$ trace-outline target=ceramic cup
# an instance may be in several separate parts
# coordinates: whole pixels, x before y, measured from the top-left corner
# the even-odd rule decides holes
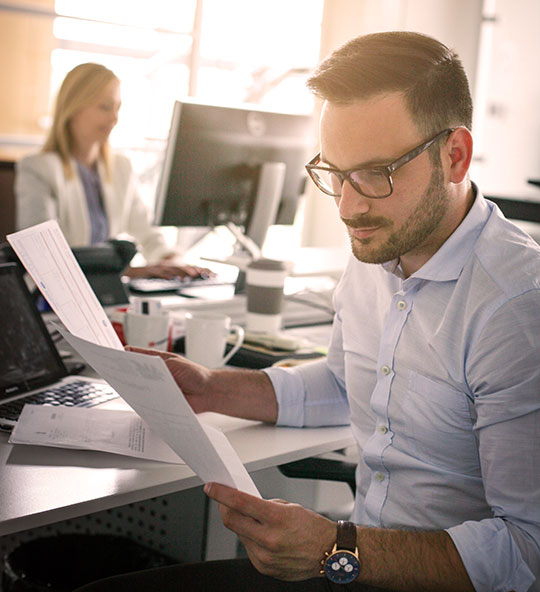
[[[244,338],[244,330],[238,325],[231,325],[231,318],[224,313],[202,312],[187,312],[185,318],[185,354],[188,359],[210,368],[222,368],[242,345]],[[231,334],[237,335],[231,350],[225,356],[226,343]]]

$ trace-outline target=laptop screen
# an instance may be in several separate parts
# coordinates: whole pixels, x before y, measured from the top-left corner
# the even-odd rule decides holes
[[[0,400],[47,385],[68,375],[66,369],[39,313],[34,305],[17,263],[0,264]]]

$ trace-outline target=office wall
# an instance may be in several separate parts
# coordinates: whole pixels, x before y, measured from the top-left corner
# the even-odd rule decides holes
[[[482,0],[326,0],[322,28],[321,57],[325,56],[347,40],[355,36],[368,33],[389,30],[412,30],[432,35],[457,51],[461,57],[473,89],[475,83],[479,36],[482,10]],[[305,209],[305,221],[302,243],[306,246],[341,246],[347,242],[344,227],[337,215],[335,205],[332,199],[322,195],[315,188],[309,186]]]
[[[22,134],[42,135],[44,130],[39,123],[41,118],[47,115],[49,106],[50,53],[56,47],[52,29],[54,20],[45,14],[54,8],[54,0],[19,0],[11,3],[19,10],[9,10],[10,3],[0,4],[0,38],[1,42],[0,61],[0,69],[2,80],[0,98],[0,129],[3,136]],[[36,12],[30,12],[31,7]]]
[[[486,6],[488,19],[484,22],[482,34],[482,48],[478,76],[483,80],[475,99],[476,114],[474,132],[476,140],[475,150],[476,158],[473,164],[472,175],[486,194],[540,200],[540,189],[526,183],[528,178],[540,178],[540,41],[538,35],[538,26],[540,22],[540,2],[536,0],[488,0]]]

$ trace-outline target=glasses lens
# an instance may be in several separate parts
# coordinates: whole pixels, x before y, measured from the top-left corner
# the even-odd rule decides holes
[[[389,178],[381,169],[362,169],[349,173],[347,179],[355,190],[366,197],[377,198],[381,198],[386,197],[392,193],[391,183]],[[342,193],[342,189],[344,174],[338,173],[324,169],[312,168],[310,173],[317,186],[324,192],[331,196],[340,197]]]
[[[365,169],[361,170],[355,171],[350,174],[351,183],[355,189],[365,196],[374,198],[381,197],[385,197],[391,193],[391,187],[389,178],[382,170],[374,169]]]
[[[341,196],[341,181],[335,173],[322,169],[312,169],[311,172],[315,182],[319,187],[322,190],[326,193],[333,196]]]

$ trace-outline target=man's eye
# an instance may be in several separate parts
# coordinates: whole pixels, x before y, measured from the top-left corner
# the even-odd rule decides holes
[[[377,196],[387,194],[389,190],[389,182],[388,178],[382,170],[378,169],[364,169],[351,173],[352,179],[365,195],[372,196]]]

